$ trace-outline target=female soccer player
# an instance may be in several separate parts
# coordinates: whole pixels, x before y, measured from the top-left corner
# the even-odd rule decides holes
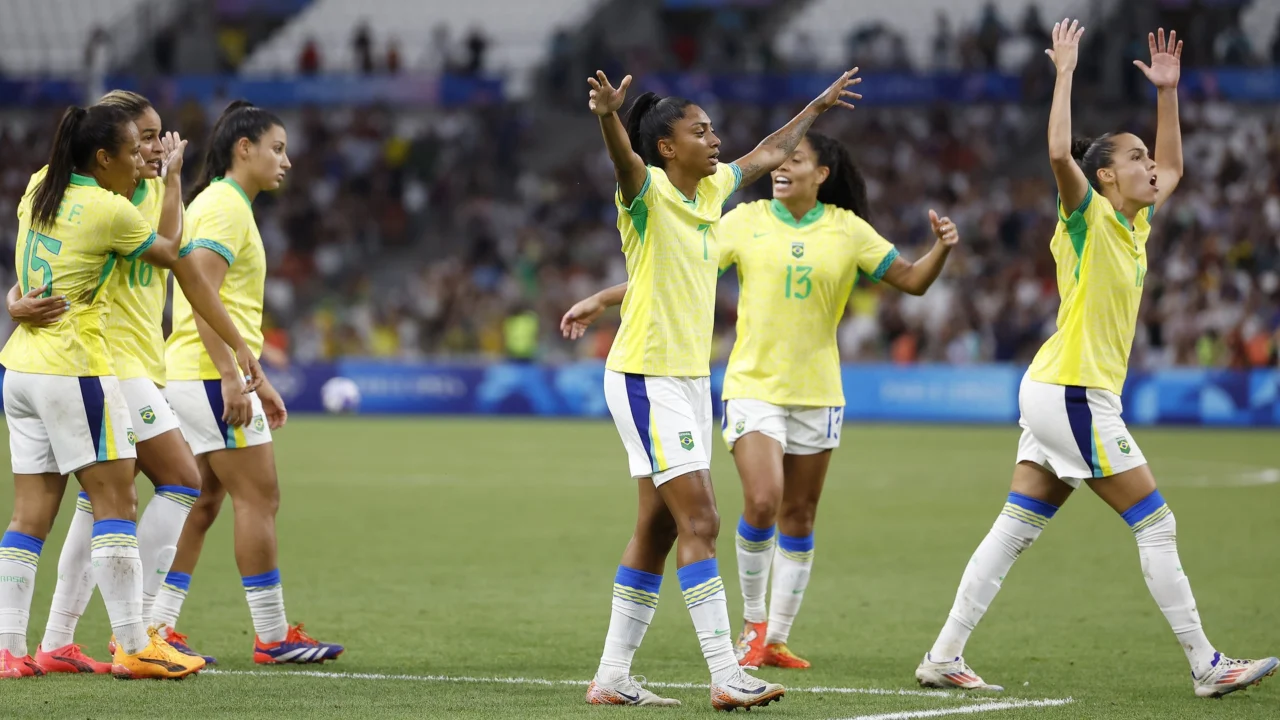
[[[165,384],[163,321],[168,272],[139,259],[127,260],[111,272],[104,291],[110,305],[106,331],[117,377],[129,409],[136,439],[137,467],[155,484],[155,495],[138,523],[138,545],[143,567],[143,620],[149,624],[151,607],[175,552],[178,538],[192,503],[199,495],[200,479],[194,458],[178,428],[178,422],[160,390]],[[109,672],[112,665],[89,658],[74,640],[75,628],[93,593],[93,578],[89,560],[94,511],[86,493],[82,491],[59,558],[58,577],[46,629],[35,659],[48,672]],[[142,165],[136,186],[128,197],[159,235],[172,238],[181,237],[181,173],[184,142],[172,134],[163,136],[160,117],[146,98],[130,91],[114,90],[98,102],[127,112],[139,130]],[[17,285],[9,293],[9,313],[17,321],[39,327],[55,322],[67,306],[59,297],[41,297],[44,288],[35,288],[24,296]],[[170,630],[165,639],[179,651],[188,651],[182,638]],[[45,169],[33,176],[33,184],[44,178]]]
[[[1019,395],[1022,433],[1008,501],[965,569],[955,601],[941,633],[915,672],[920,684],[931,687],[995,690],[968,667],[962,656],[966,641],[995,596],[1017,557],[1033,542],[1082,480],[1126,521],[1135,535],[1146,585],[1188,657],[1196,696],[1219,697],[1257,682],[1277,669],[1280,659],[1233,660],[1217,652],[1204,633],[1189,583],[1177,553],[1175,517],[1157,489],[1145,457],[1121,419],[1121,397],[1147,266],[1146,245],[1152,215],[1159,210],[1179,183],[1183,166],[1177,102],[1181,44],[1172,33],[1149,36],[1151,64],[1134,61],[1157,89],[1159,115],[1154,159],[1140,138],[1124,132],[1072,144],[1069,96],[1083,27],[1065,20],[1053,27],[1053,48],[1046,51],[1058,70],[1048,130],[1049,159],[1058,187],[1059,219],[1051,244],[1061,299],[1056,331],[1040,349],[1022,383]]]
[[[134,487],[134,433],[105,336],[108,302],[103,287],[116,257],[172,267],[178,259],[178,240],[158,235],[125,196],[133,192],[141,162],[138,130],[127,112],[111,106],[67,109],[58,127],[46,174],[21,201],[16,254],[18,275],[24,291],[43,286],[42,294],[63,297],[68,311],[49,327],[18,326],[0,353],[0,362],[7,370],[3,389],[15,485],[14,515],[0,543],[0,677],[14,678],[44,674],[43,667],[26,653],[26,628],[39,553],[55,518],[68,475],[74,472],[94,505],[91,553],[94,579],[101,590],[119,644],[113,656],[112,673],[121,678],[178,678],[199,670],[205,662],[178,652],[142,621],[142,565],[136,535],[136,497]],[[215,294],[194,275],[191,284],[192,298],[212,319],[222,337],[235,344],[241,366],[257,378],[262,371],[224,313],[219,317]],[[160,226],[171,229],[177,209],[172,204],[162,216]]]
[[[723,434],[742,479],[745,504],[736,539],[740,583],[744,598],[745,626],[736,648],[741,666],[809,667],[809,663],[791,653],[786,644],[810,575],[814,550],[813,525],[832,450],[839,445],[844,403],[836,332],[858,272],[916,296],[924,293],[938,277],[959,234],[951,220],[929,213],[937,244],[915,264],[906,260],[863,219],[869,214],[865,183],[845,148],[832,138],[810,132],[787,161],[773,172],[773,200],[743,204],[723,216],[719,231],[721,272],[736,264],[740,285],[736,342],[725,375]],[[608,306],[620,304],[626,284],[605,290],[575,305],[561,320],[566,337],[576,338]],[[773,563],[773,605],[766,616],[765,593]]]
[[[845,74],[795,118],[740,160],[726,166],[718,161],[720,143],[705,112],[687,100],[644,94],[633,103],[625,127],[618,115],[631,79],[628,75],[616,90],[601,71],[591,80],[590,109],[597,115],[618,182],[616,199],[629,283],[622,305],[622,324],[606,363],[605,395],[639,486],[638,522],[615,577],[612,617],[600,666],[586,694],[588,704],[673,705],[678,702],[654,695],[629,676],[631,660],[652,617],[667,556],[676,539],[679,582],[711,674],[710,702],[719,710],[765,705],[785,694],[782,685],[761,682],[740,670],[733,652],[725,596],[714,553],[719,521],[709,474],[711,423],[709,368],[713,306],[719,254],[717,226],[723,204],[732,193],[785,162],[819,114],[858,96],[849,89],[857,84],[856,69]]]
[[[317,641],[287,622],[277,555],[275,523],[279,494],[271,431],[286,424],[286,405],[266,380],[255,393],[244,393],[244,382],[227,347],[182,294],[175,297],[172,333],[167,342],[166,360],[169,383],[166,391],[201,470],[202,492],[181,535],[176,556],[152,612],[157,625],[174,628],[204,539],[227,493],[232,497],[235,520],[235,553],[256,634],[254,660],[259,664],[320,662],[338,658],[344,647]],[[262,313],[266,263],[264,248],[253,216],[252,201],[261,191],[278,189],[289,167],[286,131],[279,117],[241,100],[230,105],[214,126],[206,155],[202,179],[188,209],[183,254],[220,292],[222,301],[256,354],[262,347]]]

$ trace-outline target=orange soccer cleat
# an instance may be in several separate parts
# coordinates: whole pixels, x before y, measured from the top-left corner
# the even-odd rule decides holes
[[[754,623],[747,620],[735,646],[735,652],[740,667],[757,668],[762,667],[766,661],[765,641],[767,622]]]
[[[55,673],[106,674],[111,672],[111,662],[100,662],[84,654],[81,646],[77,644],[70,644],[50,651],[44,651],[42,647],[38,647],[36,661],[47,673]]]
[[[773,667],[792,669],[807,669],[811,667],[810,662],[795,655],[785,643],[773,643],[765,646],[763,650],[763,665]]]

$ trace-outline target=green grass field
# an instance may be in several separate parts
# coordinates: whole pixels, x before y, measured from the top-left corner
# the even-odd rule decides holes
[[[307,672],[255,669],[251,659],[252,631],[231,552],[230,505],[208,543],[181,621],[196,647],[219,657],[218,670],[178,683],[123,683],[107,677],[54,677],[5,683],[0,705],[2,717],[416,717],[501,718],[710,716],[704,665],[670,566],[659,609],[634,668],[686,703],[670,710],[586,707],[581,696],[598,660],[608,619],[612,574],[633,522],[635,490],[613,427],[605,422],[367,419],[296,419],[276,436],[283,493],[280,554],[289,616],[318,636],[347,644],[342,660]],[[1184,658],[1143,583],[1131,534],[1123,522],[1084,490],[1018,563],[965,654],[977,671],[1008,690],[995,698],[920,691],[912,672],[945,618],[964,564],[1003,504],[1017,438],[1016,428],[887,427],[849,425],[834,461],[817,527],[817,561],[791,646],[814,663],[812,671],[761,671],[792,688],[783,702],[754,713],[778,718],[908,718],[971,714],[1001,718],[1280,718],[1280,678],[1216,702],[1194,698]],[[1227,654],[1251,656],[1280,653],[1279,576],[1280,433],[1139,429],[1138,438],[1178,519],[1182,552],[1210,638]],[[732,539],[741,500],[732,461],[718,444],[714,467],[722,517],[721,562],[733,617],[741,617]],[[43,629],[73,495],[69,492],[62,516],[45,549],[31,620],[33,651]],[[77,638],[101,659],[110,626],[96,596]],[[1028,703],[1071,698],[1069,705]]]

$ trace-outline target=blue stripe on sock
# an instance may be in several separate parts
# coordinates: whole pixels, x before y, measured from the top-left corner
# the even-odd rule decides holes
[[[716,558],[708,558],[708,559],[696,562],[678,569],[677,573],[680,586],[682,590],[688,590],[719,576],[718,565]]]
[[[176,494],[184,495],[197,498],[200,496],[200,490],[181,486],[164,485],[155,488],[156,493],[165,492]]]
[[[187,573],[169,571],[164,580],[164,584],[170,585],[184,591],[188,591],[191,581],[191,575]]]
[[[137,527],[135,522],[121,519],[109,519],[103,520],[95,521],[93,525],[92,536],[96,538],[102,535],[115,534],[120,534],[136,536]]]
[[[659,592],[663,576],[619,565],[614,583],[621,585],[653,593]]]
[[[808,552],[814,550],[814,533],[802,537],[788,536],[779,532],[778,539],[778,545],[782,550],[790,552]]]
[[[88,496],[87,492],[82,491],[78,493],[78,498],[85,500],[89,500],[89,496]]]
[[[1010,492],[1008,495],[1008,503],[1025,509],[1047,518],[1053,518],[1059,508],[1046,502],[1026,496],[1016,492]]]
[[[251,576],[242,577],[242,585],[245,589],[256,588],[265,588],[275,586],[281,584],[280,573],[278,568],[267,572]]]
[[[751,542],[761,542],[771,539],[775,533],[776,525],[772,525],[767,528],[758,528],[748,523],[743,516],[740,519],[737,530],[738,535]]]
[[[1154,512],[1166,504],[1166,503],[1157,489],[1149,495],[1124,512],[1122,517],[1130,527],[1134,526],[1144,520]]]
[[[0,548],[7,547],[16,548],[32,552],[38,555],[41,553],[44,541],[31,535],[13,531],[6,531],[0,539]]]

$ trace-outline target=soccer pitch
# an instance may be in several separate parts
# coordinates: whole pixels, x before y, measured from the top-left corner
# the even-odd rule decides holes
[[[605,421],[295,418],[276,437],[282,487],[280,562],[290,620],[349,649],[339,661],[321,666],[257,669],[252,662],[252,628],[232,556],[230,503],[208,541],[180,622],[195,647],[218,657],[217,669],[179,683],[118,682],[108,677],[58,676],[3,683],[0,717],[399,717],[508,718],[710,716],[705,668],[677,585],[672,557],[657,614],[633,669],[684,702],[683,708],[589,708],[582,696],[599,658],[608,619],[613,573],[634,521],[635,488],[613,427]],[[1079,492],[1014,569],[965,653],[975,670],[1008,690],[993,697],[921,690],[912,671],[943,622],[965,562],[1003,505],[1018,435],[1016,427],[849,426],[834,459],[818,521],[815,569],[790,645],[815,665],[811,671],[760,670],[790,688],[784,701],[751,714],[808,720],[969,716],[999,718],[1280,718],[1280,677],[1216,702],[1194,698],[1185,660],[1143,582],[1131,533],[1124,523],[1085,489]],[[1226,655],[1251,657],[1280,653],[1280,629],[1275,610],[1280,591],[1280,432],[1140,429],[1135,432],[1178,519],[1180,548],[1209,636]],[[718,442],[713,469],[722,517],[719,553],[736,633],[741,611],[732,540],[742,500],[733,463]],[[45,625],[60,545],[75,502],[69,492],[58,524],[44,548],[28,642],[33,653]],[[103,659],[110,625],[97,595],[76,636],[93,656]]]

